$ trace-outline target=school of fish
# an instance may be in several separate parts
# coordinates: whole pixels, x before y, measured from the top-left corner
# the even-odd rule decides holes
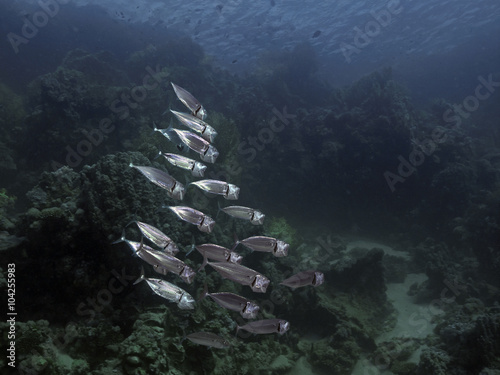
[[[234,251],[240,243],[251,251],[272,253],[276,257],[288,256],[289,244],[279,239],[263,236],[253,236],[240,241],[236,237],[232,250],[216,244],[205,244],[193,246],[204,258],[198,272],[208,265],[224,278],[248,287],[255,293],[265,293],[271,281],[260,272],[241,265],[243,257]],[[189,110],[189,114],[170,110],[181,124],[193,131],[174,129],[171,124],[168,129],[153,128],[177,146],[180,151],[184,146],[197,153],[202,161],[209,163],[215,163],[219,153],[212,144],[218,132],[206,122],[207,111],[193,95],[178,85],[171,83],[177,97]],[[149,224],[138,221],[131,221],[126,227],[134,223],[142,234],[141,242],[132,241],[125,239],[125,228],[121,238],[113,243],[125,242],[134,254],[152,267],[154,271],[162,275],[175,274],[188,285],[193,282],[196,272],[184,262],[176,257],[179,250],[176,244],[162,231]],[[227,200],[235,200],[239,199],[240,187],[224,181],[208,179],[192,182],[185,186],[163,170],[147,166],[139,166],[129,163],[134,168],[150,181],[165,190],[170,198],[182,201],[186,193],[186,188],[192,185],[208,193],[220,195]],[[195,308],[196,301],[188,292],[176,285],[159,278],[146,278],[143,267],[141,275],[134,284],[145,280],[154,293],[176,304],[181,309],[191,310]],[[255,319],[259,310],[259,305],[254,302],[236,294],[227,292],[209,293],[206,284],[200,300],[208,297],[223,308],[237,312],[245,319]],[[166,206],[180,219],[195,226],[204,233],[211,233],[215,225],[215,220],[206,214],[191,207],[180,206]],[[282,319],[264,319],[250,322],[241,326],[237,326],[236,335],[241,329],[256,334],[287,333],[291,323]],[[205,164],[178,154],[160,152],[158,156],[163,156],[171,165],[189,171],[193,177],[203,177],[207,168]],[[283,280],[280,284],[293,289],[306,286],[320,286],[324,281],[323,273],[313,270],[306,270]],[[234,205],[219,209],[232,217],[249,221],[252,225],[263,225],[265,216],[261,211],[247,207]],[[212,332],[194,332],[183,337],[196,344],[220,349],[231,347],[230,342]],[[157,249],[144,243],[144,238],[151,242]]]

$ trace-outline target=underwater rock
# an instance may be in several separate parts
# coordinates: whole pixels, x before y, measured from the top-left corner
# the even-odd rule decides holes
[[[395,337],[390,341],[386,341],[378,343],[377,348],[374,352],[370,353],[371,362],[376,364],[388,370],[397,375],[413,374],[418,364],[409,361],[410,357],[418,348],[422,344],[419,340],[415,340],[410,338]]]
[[[17,170],[17,166],[14,160],[14,152],[2,142],[0,140],[0,170],[4,170],[2,173],[5,173],[5,170]]]
[[[492,367],[498,366],[498,359],[500,356],[500,313],[494,308],[489,308],[483,307],[480,301],[476,301],[480,303],[474,303],[471,311],[471,303],[464,304],[451,311],[443,318],[443,322],[436,327],[436,332],[444,345],[444,349],[452,360],[455,366],[460,366],[465,369],[474,369],[478,372],[483,366]]]
[[[435,298],[440,298],[440,293],[450,284],[459,281],[458,285],[460,290],[455,293],[459,299],[463,299],[467,288],[467,283],[464,282],[465,278],[462,276],[460,267],[456,260],[456,255],[453,254],[447,244],[443,242],[439,242],[431,238],[427,238],[415,246],[409,248],[410,253],[413,255],[414,262],[413,267],[417,268],[424,269],[428,279],[427,281],[418,286],[418,288],[414,287],[412,292],[416,297],[417,302],[429,302]],[[468,270],[472,271],[473,267]]]
[[[293,364],[287,357],[283,355],[279,355],[279,356],[275,358],[271,364],[270,363],[269,370],[274,374],[279,374],[284,373],[292,368]]]
[[[426,375],[430,374],[437,375],[447,375],[450,373],[449,370],[451,363],[451,358],[447,355],[445,351],[438,349],[434,348],[430,349],[431,348],[422,350],[416,374],[419,375]]]
[[[39,183],[31,190],[26,195],[32,205],[24,215],[21,231],[26,234],[28,241],[34,243],[38,241],[50,246],[50,242],[56,242],[58,239],[60,245],[70,243],[74,238],[74,233],[81,230],[81,222],[82,216],[78,209],[81,191],[80,185],[81,181],[80,176],[68,167],[64,167],[54,172],[44,172],[40,178]],[[38,242],[38,251],[40,251],[40,242]],[[48,242],[46,238],[52,238]]]
[[[272,217],[264,223],[265,234],[270,237],[277,238],[289,244],[292,249],[296,246],[299,241],[298,236],[296,231],[287,221],[284,217]]]
[[[67,69],[71,69],[83,73],[89,81],[99,82],[100,83],[108,86],[117,85],[126,85],[129,83],[128,78],[124,72],[119,69],[120,62],[115,58],[113,54],[107,51],[101,51],[93,53],[88,52],[82,49],[77,48],[68,52],[63,61],[61,66]]]
[[[23,243],[26,239],[25,237],[18,237],[14,235],[10,235],[9,233],[5,231],[1,231],[0,234],[0,251],[5,251],[16,248],[18,246]]]
[[[361,352],[361,351],[354,341],[343,342],[342,344],[337,344],[332,340],[321,340],[319,341],[311,342],[307,343],[309,347],[306,353],[308,361],[313,367],[319,371],[342,375],[348,375],[352,373],[352,370]]]
[[[146,181],[138,179],[132,168],[128,167],[130,161],[146,165],[152,164],[140,153],[107,155],[94,165],[85,167],[78,173],[66,166],[54,172],[43,173],[38,184],[27,195],[32,204],[23,216],[18,228],[19,234],[26,237],[26,242],[21,246],[28,256],[24,259],[23,272],[27,272],[41,282],[29,286],[34,294],[30,304],[43,303],[50,293],[51,305],[44,310],[65,320],[65,314],[74,314],[74,306],[82,305],[85,318],[95,315],[85,302],[80,299],[81,295],[95,295],[107,284],[113,270],[119,263],[128,275],[133,271],[137,278],[139,264],[130,255],[130,251],[119,245],[111,246],[111,242],[119,238],[124,226],[134,219],[153,223],[177,242],[179,238],[190,241],[192,234],[179,230],[183,227],[167,214],[157,210],[169,198]],[[139,233],[133,228],[129,228],[127,235],[140,240]],[[52,291],[54,277],[58,282],[57,294]],[[114,311],[104,310],[102,314],[112,314]],[[125,284],[129,288],[132,284],[132,280]],[[46,273],[50,270],[50,278]]]
[[[369,295],[371,299],[378,300],[382,303],[386,303],[386,297],[385,293],[386,289],[382,259],[384,255],[384,250],[375,248],[359,254],[359,258],[350,255],[335,262],[332,268],[325,276],[329,283],[333,284],[342,291],[351,293],[356,292],[356,294]]]

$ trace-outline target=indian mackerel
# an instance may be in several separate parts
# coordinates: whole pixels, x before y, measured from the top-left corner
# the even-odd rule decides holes
[[[243,257],[237,253],[219,245],[213,244],[203,244],[195,247],[198,251],[202,255],[204,259],[202,265],[200,266],[200,270],[204,268],[207,263],[208,259],[214,260],[218,262],[228,262],[232,263],[241,264]]]
[[[180,309],[194,309],[195,301],[191,295],[184,290],[180,288],[173,284],[161,279],[146,278],[143,272],[139,279],[135,281],[134,285],[144,280],[146,281],[154,293],[168,300],[177,304]]]
[[[185,338],[196,344],[202,345],[206,346],[220,349],[224,349],[229,347],[232,345],[227,340],[213,333],[207,332],[198,332],[187,335]]]
[[[142,242],[137,242],[128,240],[127,241],[123,235],[120,240],[113,242],[115,244],[121,242],[126,242],[135,254],[145,262],[153,266],[154,270],[159,273],[165,275],[169,272],[177,274],[188,284],[192,283],[195,273],[192,269],[179,259],[166,253],[154,249],[146,245]]]
[[[182,220],[197,226],[200,231],[210,234],[215,224],[215,222],[212,218],[197,210],[186,206],[167,206],[171,210]]]
[[[312,285],[310,286],[318,286],[324,283],[324,275],[321,271],[309,270],[307,271],[300,272],[284,280],[280,284],[290,287],[294,289],[300,287]]]
[[[191,111],[192,115],[203,120],[207,117],[207,113],[205,109],[197,99],[190,93],[186,90],[172,82],[172,86],[176,95],[181,102]]]
[[[246,285],[251,287],[251,289],[255,292],[265,293],[270,282],[268,278],[256,271],[241,265],[232,263],[222,262],[213,263],[208,261],[207,264],[214,268],[221,276],[228,279],[238,283],[242,285]]]
[[[242,317],[246,319],[254,319],[259,311],[259,306],[247,299],[238,295],[229,292],[209,293],[206,284],[204,290],[200,298],[200,300],[208,296],[214,300],[218,305],[229,310],[239,312]]]
[[[176,129],[172,129],[179,137],[184,144],[192,150],[200,155],[200,158],[204,161],[211,163],[215,163],[216,160],[219,155],[219,151],[207,141],[201,137],[191,132],[183,130]]]
[[[288,255],[288,251],[289,245],[283,241],[275,238],[262,236],[253,236],[236,242],[236,246],[239,243],[254,251],[264,252],[268,252],[272,253],[275,257],[283,257]]]
[[[209,142],[212,143],[217,135],[217,133],[214,128],[199,118],[190,114],[184,113],[179,112],[171,110],[171,111],[177,118],[180,122],[192,130],[200,134],[202,138],[203,138]]]
[[[161,170],[152,167],[144,166],[136,166],[131,163],[130,162],[129,166],[135,168],[139,171],[149,180],[156,185],[161,187],[167,191],[170,196],[175,199],[182,200],[185,193],[185,189],[183,185],[167,173]]]
[[[161,155],[171,164],[177,167],[187,170],[191,171],[191,174],[195,177],[203,177],[204,173],[207,168],[206,165],[194,160],[177,154],[169,153],[162,153],[160,150],[159,155]]]
[[[237,326],[236,334],[238,334],[239,330],[245,330],[252,333],[259,334],[265,334],[278,333],[282,335],[288,331],[290,326],[289,322],[285,320],[277,319],[264,319],[266,320],[261,320],[250,322],[243,326]]]
[[[175,256],[179,251],[177,245],[166,235],[158,229],[148,224],[138,221],[133,221],[127,225],[127,226],[134,222],[138,227],[142,234],[162,250],[170,254]]]
[[[224,181],[207,179],[190,183],[189,185],[194,185],[203,190],[209,193],[220,195],[222,195],[225,199],[230,200],[237,200],[239,195],[240,189],[239,187],[233,184],[228,183]]]
[[[241,219],[248,220],[255,225],[259,225],[263,224],[265,216],[262,212],[248,207],[240,206],[229,206],[220,209],[227,214],[233,217]]]

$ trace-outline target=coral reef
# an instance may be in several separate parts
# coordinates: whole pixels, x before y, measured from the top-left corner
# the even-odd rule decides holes
[[[296,231],[287,221],[284,217],[272,217],[265,222],[264,226],[266,235],[272,237],[281,239],[287,243],[293,248],[297,246],[299,242],[298,235]]]
[[[12,207],[16,201],[16,197],[8,194],[6,188],[0,188],[0,231],[5,230],[12,229],[14,225],[9,219],[7,213],[8,213],[8,209]]]
[[[347,88],[333,89],[316,79],[316,60],[311,45],[301,44],[290,50],[278,50],[260,57],[259,68],[249,77],[236,77],[212,67],[200,46],[183,38],[169,38],[163,45],[150,45],[120,62],[108,52],[68,51],[60,67],[35,79],[28,87],[26,98],[15,94],[0,83],[0,168],[6,181],[0,191],[0,259],[16,258],[16,267],[31,278],[19,277],[17,287],[22,292],[17,307],[26,313],[27,321],[18,323],[17,343],[20,370],[42,374],[290,374],[302,371],[350,374],[361,354],[376,363],[378,358],[391,358],[387,364],[393,374],[495,374],[500,369],[499,293],[500,153],[492,140],[487,146],[475,138],[475,130],[443,123],[443,112],[454,107],[441,100],[428,112],[414,110],[408,93],[395,82],[389,69],[368,75]],[[199,296],[205,282],[211,291],[229,291],[257,299],[262,309],[258,318],[288,317],[293,328],[285,336],[232,338],[237,324],[244,324],[238,314],[226,311],[208,299],[197,302],[197,308],[192,313],[178,310],[151,293],[144,283],[134,286],[140,264],[124,244],[110,244],[119,239],[125,226],[133,220],[148,222],[168,234],[181,248],[180,257],[194,267],[202,261],[197,253],[185,257],[192,244],[211,242],[230,247],[235,232],[240,239],[251,235],[268,235],[290,242],[290,256],[279,260],[238,248],[245,255],[245,265],[263,271],[273,282],[268,294],[260,297],[221,279],[211,270],[198,272],[195,283],[186,288],[194,295]],[[154,121],[159,128],[168,128],[171,117],[165,109],[182,107],[169,86],[171,80],[190,90],[196,87],[196,95],[209,110],[209,122],[218,131],[217,148],[222,153],[205,177],[230,181],[246,192],[241,204],[268,210],[264,227],[257,227],[219,215],[218,224],[210,236],[178,220],[163,207],[177,203],[145,179],[128,163],[167,169],[158,152],[177,151],[177,146],[158,133],[151,134]],[[432,318],[436,332],[423,339],[397,338],[379,343],[376,337],[394,327],[394,310],[386,296],[386,283],[401,283],[408,273],[425,273],[429,279],[407,291],[416,301],[443,311]],[[412,256],[412,261],[383,253],[382,248],[347,247],[341,234],[359,235],[361,233],[393,242]],[[325,272],[326,284],[293,291],[278,282],[308,268]],[[230,351],[204,348],[182,339],[188,333],[205,330],[218,333],[232,342]],[[147,100],[126,106],[122,98],[141,83],[149,66],[160,81],[155,89],[147,92]],[[75,153],[105,118],[115,126],[112,134],[104,134],[85,156]],[[189,193],[183,203],[216,214],[218,200],[201,193]],[[388,171],[396,172],[403,157],[409,170],[414,170],[392,187],[383,176]],[[435,130],[446,132],[446,140],[428,151],[425,142]],[[132,225],[126,228],[127,239],[140,240],[139,232]],[[168,172],[185,184],[184,173],[169,167]],[[416,153],[424,157],[416,168],[408,167]],[[19,220],[15,216],[14,195],[23,212]]]

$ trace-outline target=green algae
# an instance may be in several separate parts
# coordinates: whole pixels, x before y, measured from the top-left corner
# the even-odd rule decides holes
[[[288,222],[284,217],[271,217],[265,221],[264,226],[264,230],[267,236],[277,238],[289,244],[292,249],[298,244],[298,236],[297,232]]]

